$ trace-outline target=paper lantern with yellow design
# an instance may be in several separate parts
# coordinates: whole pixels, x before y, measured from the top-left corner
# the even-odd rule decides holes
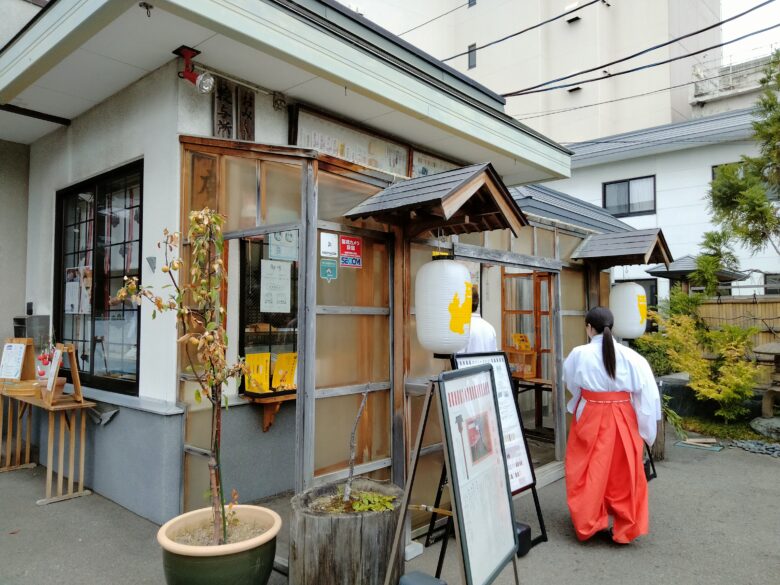
[[[463,349],[469,341],[472,306],[472,288],[469,271],[465,265],[449,259],[438,259],[422,265],[416,276],[415,304],[417,337],[423,347],[437,354],[453,354]]]
[[[636,339],[646,331],[647,307],[646,291],[641,285],[631,282],[616,284],[610,291],[609,307],[614,316],[614,326],[612,330],[613,335],[626,339]]]

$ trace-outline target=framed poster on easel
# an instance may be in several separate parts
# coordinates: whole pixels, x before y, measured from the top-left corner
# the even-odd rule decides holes
[[[490,352],[492,353],[457,354],[453,356],[452,365],[455,370],[476,365],[489,364],[493,369],[495,383],[501,420],[512,494],[515,495],[535,486],[536,481],[523,426],[515,398],[510,372],[505,354],[501,352]]]
[[[466,585],[487,585],[493,582],[509,562],[514,563],[517,546],[509,478],[507,469],[501,422],[492,366],[486,364],[440,374],[438,385],[445,460],[453,505],[455,529],[462,557],[462,566]]]

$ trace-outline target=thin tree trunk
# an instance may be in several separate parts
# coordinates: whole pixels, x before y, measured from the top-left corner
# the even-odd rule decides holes
[[[212,422],[211,453],[208,464],[209,468],[212,507],[213,515],[213,534],[214,542],[218,544],[225,544],[225,530],[223,514],[221,486],[221,475],[219,467],[219,463],[221,428],[221,385],[217,385],[212,388]]]
[[[362,400],[353,426],[350,442],[350,454],[349,475],[345,486],[343,500],[345,502],[349,502],[351,494],[351,490],[354,472],[354,468],[356,452],[356,435],[358,424],[365,408],[368,396],[368,389],[363,394]]]

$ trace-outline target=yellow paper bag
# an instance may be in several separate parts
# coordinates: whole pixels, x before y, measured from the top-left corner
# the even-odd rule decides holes
[[[246,362],[249,372],[245,377],[246,391],[254,393],[270,392],[269,379],[270,381],[270,353],[257,353],[246,355]]]
[[[297,352],[285,353],[278,354],[274,367],[272,386],[273,390],[289,390],[297,388],[296,382],[297,364]]]

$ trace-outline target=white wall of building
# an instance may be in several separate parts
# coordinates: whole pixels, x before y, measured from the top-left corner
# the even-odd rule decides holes
[[[161,271],[152,272],[146,258],[157,255],[157,242],[165,228],[177,228],[179,223],[180,151],[177,136],[177,90],[179,82],[174,61],[143,78],[72,121],[71,126],[56,131],[31,144],[28,230],[26,287],[28,300],[34,301],[38,312],[52,314],[54,268],[55,194],[59,190],[138,159],[143,159],[143,207],[142,280],[144,284],[162,286],[165,282]],[[150,307],[144,306],[141,313],[139,396],[172,402],[176,400],[177,380],[176,329],[174,314],[167,314],[152,321]]]
[[[704,232],[715,229],[706,208],[706,196],[712,176],[712,166],[738,161],[741,155],[756,155],[758,151],[753,143],[737,142],[714,145],[705,145],[678,151],[574,169],[570,179],[552,182],[546,185],[602,207],[602,183],[652,175],[656,176],[656,214],[624,217],[620,219],[638,229],[661,227],[674,258],[699,254],[699,246]],[[742,270],[755,269],[780,273],[780,260],[771,248],[753,256],[746,248],[736,248]],[[613,270],[613,279],[649,278],[644,266],[619,267]],[[659,297],[668,296],[668,280],[659,278]],[[748,282],[736,284],[763,283],[763,274],[757,273]],[[746,289],[738,294],[752,294],[754,289]]]
[[[2,295],[0,299],[0,340],[13,336],[12,317],[25,315],[25,301],[26,241],[27,237],[29,146],[4,141],[0,141],[0,216],[0,273],[3,282]],[[36,313],[40,312],[36,306]]]
[[[570,23],[560,19],[477,52],[477,67],[469,69],[465,54],[447,63],[498,93],[507,93],[618,59],[719,20],[720,0],[657,1],[621,0],[610,5],[598,3],[574,13],[580,19]],[[703,54],[673,63],[604,81],[583,85],[579,91],[561,90],[508,99],[506,112],[559,142],[575,142],[673,122],[691,117],[687,87],[620,101],[614,100],[654,91],[690,81],[694,62],[714,59],[720,55]],[[477,0],[476,6],[459,9],[401,37],[437,58],[444,59],[467,50],[471,43],[481,46],[571,10],[571,0],[542,0],[514,1]],[[412,0],[361,0],[353,3],[365,16],[397,34],[464,4],[461,0],[419,2]],[[612,73],[687,53],[719,43],[719,30],[712,30],[607,69]],[[584,77],[600,76],[603,72],[599,69]],[[581,108],[553,114],[552,111]],[[610,101],[595,107],[581,107]]]

